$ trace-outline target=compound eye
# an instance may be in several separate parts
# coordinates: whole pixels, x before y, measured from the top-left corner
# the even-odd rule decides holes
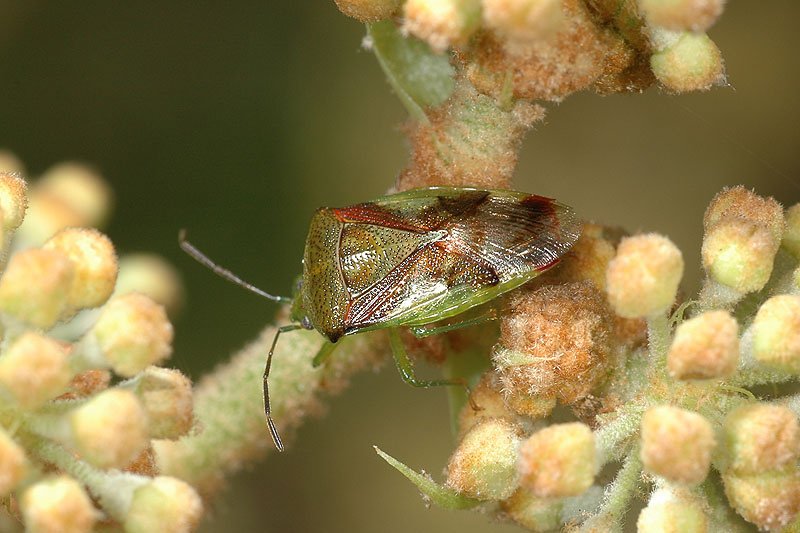
[[[301,325],[304,329],[309,330],[310,330],[314,329],[310,319],[308,316],[304,316],[302,320],[301,321]]]

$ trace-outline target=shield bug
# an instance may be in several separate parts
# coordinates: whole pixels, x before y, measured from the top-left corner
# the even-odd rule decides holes
[[[266,360],[263,382],[265,413],[272,438],[279,451],[284,448],[270,413],[268,378],[275,347],[280,334],[300,328],[315,329],[327,339],[313,361],[317,365],[330,355],[336,342],[343,336],[388,327],[393,355],[403,379],[413,386],[464,385],[455,380],[418,381],[396,329],[408,326],[415,335],[423,337],[476,323],[475,319],[436,328],[429,325],[462,313],[524,283],[556,264],[579,236],[581,226],[572,209],[549,198],[515,191],[443,187],[413,189],[349,207],[317,209],[311,221],[304,252],[302,277],[294,298],[273,296],[244,281],[212,261],[180,235],[180,246],[190,255],[225,278],[271,300],[290,303],[292,324],[278,328]]]

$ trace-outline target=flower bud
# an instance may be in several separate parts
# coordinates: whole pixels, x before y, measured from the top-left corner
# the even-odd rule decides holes
[[[674,31],[689,30],[696,32],[705,31],[713,25],[723,10],[724,0],[639,0],[639,5],[649,24]]]
[[[64,391],[72,378],[72,372],[69,367],[68,355],[69,347],[65,344],[33,332],[26,332],[15,340],[0,359],[0,387],[9,393],[19,405],[26,409],[36,409],[47,401],[56,397]]]
[[[25,170],[24,165],[20,159],[13,153],[4,149],[0,149],[0,173],[8,173],[25,174]]]
[[[43,248],[59,251],[71,260],[75,271],[69,295],[69,305],[74,309],[97,307],[106,302],[114,289],[117,273],[117,260],[113,245],[107,237],[98,231],[90,228],[68,228],[59,232],[44,244]]]
[[[794,413],[786,407],[761,403],[756,403],[737,408],[727,416],[724,425],[726,447],[729,453],[731,470],[738,474],[753,474],[767,470],[777,469],[795,462],[800,455],[800,426]]]
[[[47,170],[36,184],[36,196],[47,196],[55,199],[80,216],[83,221],[82,226],[98,227],[103,225],[111,209],[112,197],[111,189],[99,174],[92,169],[84,165],[76,163],[61,163]]]
[[[784,214],[781,205],[773,198],[765,198],[740,185],[729,188],[725,188],[716,195],[709,204],[704,215],[703,225],[706,232],[719,223],[732,218],[739,218],[747,220],[753,223],[767,228],[775,240],[780,240],[784,232],[785,226]]]
[[[531,43],[553,36],[557,31],[563,27],[565,20],[560,0],[483,0],[483,20],[487,26],[513,42],[522,44]]]
[[[667,47],[661,48],[651,56],[650,65],[653,73],[661,84],[667,89],[676,93],[711,89],[715,85],[719,85],[725,83],[725,75],[723,62],[721,54],[715,43],[704,33],[683,32],[675,36]]]
[[[487,419],[504,419],[513,423],[517,417],[507,406],[501,392],[502,385],[496,372],[490,371],[484,373],[477,385],[471,389],[469,401],[465,403],[459,415],[459,437],[463,437],[470,429],[480,422]]]
[[[69,414],[72,433],[72,444],[84,459],[91,464],[100,468],[122,468],[126,466],[138,456],[148,443],[147,416],[133,392],[117,389],[109,389],[95,396]]]
[[[778,295],[769,299],[761,305],[752,324],[753,354],[756,360],[766,365],[796,373],[800,372],[800,295]]]
[[[2,213],[2,223],[1,225],[4,230],[12,230],[19,227],[23,220],[27,207],[27,186],[24,179],[14,172],[5,170],[0,167],[0,213]]]
[[[462,439],[449,461],[447,472],[447,485],[465,495],[482,500],[498,500],[508,498],[518,487],[518,476],[516,467],[519,447],[519,438],[516,426],[502,419],[486,419],[475,425]]]
[[[28,465],[25,453],[22,447],[17,444],[3,429],[0,429],[0,497],[4,498],[25,478],[28,469]]]
[[[518,395],[540,397],[549,405],[552,396],[569,405],[590,394],[606,378],[611,362],[611,314],[604,297],[588,280],[578,283],[544,286],[533,291],[520,291],[510,300],[507,312],[503,313],[500,342],[494,349],[493,358],[508,398]]]
[[[519,471],[522,477],[521,483],[539,497],[559,497],[576,496],[587,490],[591,485],[597,472],[595,444],[594,435],[587,425],[578,422],[552,425],[535,433],[521,444],[520,451]]]
[[[202,517],[203,508],[201,499],[193,488],[185,482],[174,478],[163,476],[158,476],[148,483],[134,491],[129,510],[124,519],[124,525],[126,533],[148,533],[156,531],[163,533],[188,533],[194,530]]]
[[[689,494],[678,494],[673,490],[659,489],[652,494],[648,504],[640,513],[637,522],[637,533],[661,533],[665,532],[686,533],[705,533],[709,530],[708,520],[700,504]]]
[[[158,255],[140,253],[138,254],[128,254],[121,257],[119,263],[119,271],[114,295],[121,295],[133,292],[138,292],[146,295],[165,307],[170,315],[174,316],[179,311],[183,301],[183,288],[179,274],[171,264]]]
[[[97,227],[102,225],[107,217],[111,206],[111,192],[107,184],[93,171],[82,165],[71,163],[65,163],[52,167],[36,183],[29,194],[30,204],[26,219],[19,232],[20,237],[27,245],[38,246],[62,229],[69,227]]]
[[[786,228],[781,243],[783,247],[793,254],[796,258],[800,259],[800,202],[787,209],[785,214],[786,222]]]
[[[63,399],[68,399],[85,398],[107,389],[111,380],[111,374],[108,370],[102,369],[90,369],[81,372],[74,376],[69,385],[69,392],[64,395]]]
[[[736,370],[739,354],[738,323],[727,311],[710,311],[681,323],[676,330],[674,339],[667,357],[667,362],[670,374],[677,379],[702,379],[721,378],[729,376]]]
[[[150,438],[160,439],[175,439],[187,433],[191,427],[193,420],[193,400],[191,383],[188,378],[176,370],[156,367],[149,367],[128,383],[121,385],[131,388],[139,399],[147,415]]]
[[[649,471],[675,482],[687,484],[696,484],[702,482],[707,476],[711,461],[711,454],[716,444],[713,430],[709,422],[699,414],[670,406],[659,406],[648,409],[642,420],[640,455],[645,468]]]
[[[403,26],[404,30],[426,42],[437,52],[442,52],[451,46],[457,46],[464,45],[472,34],[479,26],[481,13],[480,0],[406,0],[403,8],[405,17]]]
[[[88,533],[92,531],[98,514],[94,508],[89,497],[78,482],[67,476],[62,475],[58,477],[41,481],[33,485],[24,492],[20,501],[22,515],[26,531],[32,533]]]
[[[90,332],[88,342],[95,342],[97,347],[117,374],[128,377],[134,375],[150,365],[159,363],[170,355],[172,350],[173,328],[166,315],[164,308],[146,296],[138,293],[130,293],[112,299],[103,309],[98,320]]]
[[[390,18],[398,11],[402,2],[401,0],[335,0],[336,5],[342,13],[365,23],[378,21]]]
[[[767,227],[755,224],[742,218],[725,220],[708,229],[703,239],[702,252],[703,264],[709,276],[721,284],[730,287],[743,294],[760,290],[768,281],[772,271],[774,258],[779,244]]]
[[[544,275],[548,278],[553,279],[558,283],[573,282],[588,280],[592,282],[596,288],[602,292],[606,292],[606,273],[609,263],[616,254],[614,241],[610,229],[596,224],[584,223],[582,231],[578,239],[569,251],[563,256],[558,268],[550,270]]]
[[[795,468],[789,468],[784,470],[770,471],[757,474],[744,475],[728,474],[723,475],[726,496],[731,505],[746,520],[754,524],[761,530],[777,531],[791,522],[797,515],[800,510],[800,472]]]
[[[539,498],[526,488],[520,487],[511,497],[501,502],[501,507],[516,523],[529,530],[536,532],[545,532],[558,530],[561,525],[561,515],[563,507],[563,501],[558,498]]]
[[[24,322],[43,329],[49,329],[62,317],[67,308],[69,294],[74,274],[74,267],[67,257],[55,250],[31,249],[13,254],[0,281],[0,311],[12,316]]]
[[[655,234],[645,234],[624,238],[619,244],[616,257],[611,260],[607,272],[607,286],[609,302],[617,314],[626,318],[646,317],[666,312],[673,304],[683,272],[684,264],[681,252],[668,238]]]

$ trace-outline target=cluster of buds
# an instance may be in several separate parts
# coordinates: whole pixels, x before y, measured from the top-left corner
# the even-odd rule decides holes
[[[559,102],[576,91],[590,90],[602,94],[641,91],[654,84],[673,94],[707,89],[725,83],[724,66],[720,51],[706,33],[723,11],[723,0],[335,0],[342,13],[368,24],[367,46],[374,51],[389,80],[413,119],[407,129],[412,149],[410,165],[399,175],[397,190],[437,185],[510,188],[519,146],[525,133],[545,116],[545,103]]]
[[[425,42],[436,52],[454,51],[459,66],[480,91],[498,97],[504,94],[517,98],[559,100],[574,91],[589,88],[604,92],[641,90],[656,80],[665,89],[675,92],[702,90],[724,82],[724,68],[719,50],[705,33],[723,12],[724,0],[636,0],[629,2],[592,0],[335,0],[345,14],[367,23],[393,18],[399,20],[403,31]]]
[[[97,174],[77,164],[62,164],[45,174],[31,189],[17,171],[20,163],[3,153],[0,162],[0,191],[3,270],[0,279],[0,321],[4,333],[0,352],[0,494],[4,499],[3,512],[32,532],[87,532],[102,524],[118,526],[129,532],[180,532],[192,530],[202,515],[202,502],[194,489],[184,481],[159,475],[153,459],[153,439],[176,439],[188,433],[193,423],[192,383],[179,371],[157,367],[172,353],[173,329],[166,311],[179,303],[180,287],[170,266],[152,255],[119,259],[109,238],[93,227],[104,222],[110,208],[108,188]]]
[[[800,524],[800,396],[784,384],[800,379],[800,256],[798,246],[800,203],[788,209],[741,186],[722,190],[706,210],[703,259],[708,277],[696,300],[680,301],[678,289],[684,267],[681,251],[663,235],[645,234],[626,237],[590,223],[562,264],[508,299],[501,321],[500,338],[492,353],[492,368],[482,375],[460,415],[460,441],[447,466],[445,484],[420,487],[425,492],[447,494],[452,507],[480,506],[533,531],[616,531],[624,527],[625,512],[633,498],[648,495],[636,522],[641,532],[680,531],[684,532],[735,531],[752,524],[765,531],[796,531]],[[720,297],[721,284],[731,288]]]

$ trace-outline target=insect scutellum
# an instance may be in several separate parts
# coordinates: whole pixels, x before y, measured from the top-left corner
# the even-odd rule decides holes
[[[212,261],[180,235],[180,246],[192,257],[226,279],[271,300],[289,304],[292,323],[278,328],[271,344],[263,376],[264,408],[270,433],[278,451],[284,448],[271,415],[268,380],[272,359],[280,334],[299,329],[315,329],[326,339],[313,361],[316,366],[329,357],[341,336],[377,329],[388,329],[391,349],[399,372],[408,384],[419,387],[446,385],[466,386],[463,379],[418,381],[397,330],[406,326],[419,337],[473,325],[483,319],[468,319],[441,327],[423,327],[457,315],[515,288],[555,265],[581,234],[581,224],[570,208],[550,198],[513,191],[447,187],[433,187],[412,190],[343,208],[319,208],[312,217],[305,246],[302,275],[298,278],[292,298],[273,296],[248,283]]]

